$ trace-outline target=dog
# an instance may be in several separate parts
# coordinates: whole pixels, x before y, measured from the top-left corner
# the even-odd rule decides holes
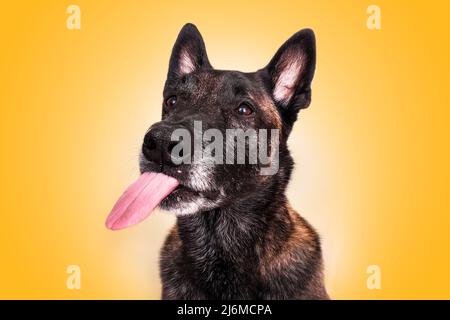
[[[292,172],[294,163],[287,146],[287,140],[300,110],[308,107],[311,100],[311,87],[316,61],[315,36],[312,30],[304,29],[296,33],[281,46],[266,67],[252,73],[217,70],[210,65],[202,35],[193,24],[187,24],[181,29],[173,48],[163,95],[162,120],[151,126],[144,138],[140,160],[140,172],[161,172],[178,180],[181,184],[159,204],[162,209],[175,213],[177,220],[161,249],[160,268],[163,299],[329,299],[324,283],[321,247],[318,233],[289,205],[285,191]],[[203,162],[175,165],[169,155],[174,143],[170,135],[175,129],[184,128],[192,132],[194,121],[201,121],[204,129],[213,128],[223,132],[228,128],[255,129],[279,129],[278,157],[279,167],[274,175],[261,175],[259,166],[233,164],[213,165]]]

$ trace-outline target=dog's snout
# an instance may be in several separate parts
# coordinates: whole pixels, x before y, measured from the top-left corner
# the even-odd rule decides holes
[[[149,132],[145,135],[143,144],[144,148],[148,149],[149,150],[155,149],[156,145],[155,139],[154,139],[153,135]]]
[[[153,126],[147,133],[144,138],[142,149],[142,152],[146,159],[154,163],[168,165],[173,166],[176,164],[172,161],[171,154],[173,149],[177,143],[176,141],[171,141],[171,136],[173,129],[166,125],[158,124]]]
[[[147,160],[155,162],[160,163],[159,155],[160,153],[157,149],[156,141],[154,137],[153,136],[152,132],[148,132],[145,136],[142,148],[142,152],[143,154]]]

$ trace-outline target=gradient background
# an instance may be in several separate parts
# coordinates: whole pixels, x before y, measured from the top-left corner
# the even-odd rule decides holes
[[[0,12],[0,128],[1,149],[0,298],[25,298],[114,299],[119,298],[158,299],[160,294],[158,267],[159,248],[175,218],[166,212],[157,212],[139,226],[113,233],[104,227],[104,220],[116,199],[139,172],[137,158],[144,133],[151,124],[159,119],[163,85],[171,49],[180,28],[187,22],[194,22],[203,34],[211,62],[216,68],[253,71],[265,65],[283,42],[302,27],[311,27],[316,31],[318,59],[311,107],[302,113],[289,141],[297,164],[288,192],[293,206],[316,227],[323,239],[327,288],[334,299],[450,298],[450,197],[449,60],[450,54],[448,16],[450,5],[443,1],[428,1],[422,5],[417,1],[160,1],[30,1],[3,2]],[[380,5],[382,14],[382,31],[371,31],[366,28],[366,9],[371,4]],[[82,286],[79,291],[66,289],[66,267],[71,264],[81,266]],[[368,290],[366,268],[372,264],[380,265],[382,274],[382,290]],[[81,30],[68,31],[66,9],[71,3],[81,6]]]

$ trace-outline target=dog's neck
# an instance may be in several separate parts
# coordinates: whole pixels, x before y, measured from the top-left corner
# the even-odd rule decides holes
[[[311,275],[308,266],[321,264],[320,244],[317,236],[307,223],[292,210],[285,196],[285,189],[289,174],[276,176],[269,181],[273,182],[244,198],[236,199],[231,205],[204,212],[178,217],[176,230],[178,243],[177,250],[179,259],[177,263],[183,271],[183,277],[189,278],[204,295],[218,299],[230,299],[234,297],[249,298],[262,298],[270,267],[274,264],[279,267],[279,271],[270,271],[275,282],[284,277],[282,271],[302,279],[310,279]],[[287,249],[292,258],[276,261],[272,261],[279,253]],[[294,266],[289,266],[289,259],[297,259]],[[297,247],[293,248],[293,239],[296,239]],[[292,285],[288,279],[286,286]],[[293,290],[298,290],[297,285]]]
[[[198,259],[199,254],[219,255],[224,259],[228,259],[235,263],[239,261],[248,263],[248,257],[255,257],[257,248],[264,245],[264,237],[267,233],[269,225],[273,228],[275,224],[282,228],[288,228],[290,223],[287,207],[287,201],[283,193],[273,194],[268,193],[264,198],[259,194],[242,201],[238,201],[234,205],[209,211],[178,217],[177,221],[178,231],[184,252],[188,256]]]

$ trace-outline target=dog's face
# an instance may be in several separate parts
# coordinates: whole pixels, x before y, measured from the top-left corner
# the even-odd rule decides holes
[[[311,93],[310,86],[315,66],[315,44],[314,35],[311,30],[302,30],[290,38],[278,51],[266,67],[254,73],[216,70],[210,66],[203,40],[197,28],[191,24],[187,24],[182,29],[174,46],[169,66],[168,76],[165,85],[161,121],[152,125],[145,136],[140,159],[141,172],[150,171],[160,171],[179,180],[180,186],[175,190],[160,204],[162,208],[178,214],[188,214],[209,210],[227,205],[243,199],[248,195],[270,184],[271,176],[261,174],[262,166],[259,162],[248,164],[226,162],[228,155],[224,150],[224,163],[218,163],[211,160],[214,153],[203,153],[203,156],[189,163],[174,163],[172,153],[177,142],[173,140],[172,134],[178,129],[186,130],[194,137],[203,137],[200,144],[202,151],[217,138],[207,137],[207,131],[221,133],[224,138],[221,142],[225,146],[231,142],[225,138],[229,129],[255,130],[256,136],[260,138],[260,129],[277,129],[279,133],[277,142],[278,146],[276,158],[272,157],[270,161],[278,161],[279,171],[273,173],[275,177],[281,174],[289,175],[292,162],[286,146],[286,140],[299,111],[309,105]],[[193,137],[190,154],[180,154],[183,158],[194,156],[195,141]],[[267,150],[274,150],[274,140],[268,139]],[[244,159],[248,160],[247,148]],[[247,139],[246,146],[253,143]]]

